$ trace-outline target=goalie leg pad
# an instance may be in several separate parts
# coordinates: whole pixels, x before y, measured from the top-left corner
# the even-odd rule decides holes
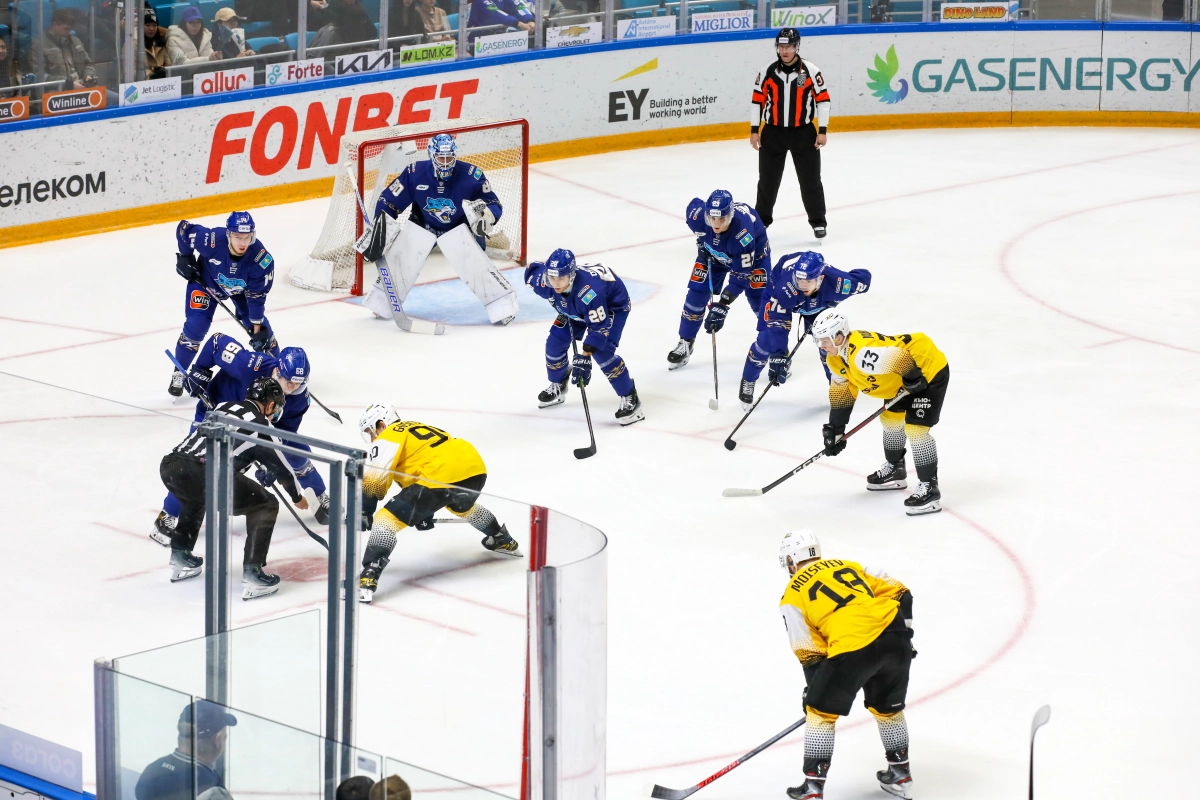
[[[518,308],[517,295],[509,281],[504,277],[481,249],[465,225],[459,225],[437,238],[438,245],[457,274],[484,305],[490,322],[496,323],[516,315]]]
[[[402,305],[420,273],[437,239],[433,233],[409,220],[384,255],[383,260],[389,272],[396,301]],[[393,307],[381,276],[364,300],[364,304],[380,317],[391,317]]]

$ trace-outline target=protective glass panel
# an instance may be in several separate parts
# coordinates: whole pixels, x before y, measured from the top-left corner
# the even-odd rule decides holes
[[[134,800],[139,782],[144,780],[146,787],[157,779],[160,783],[164,776],[171,777],[183,787],[191,787],[193,776],[187,773],[187,761],[172,756],[176,751],[191,752],[193,729],[188,725],[179,724],[184,710],[190,708],[193,696],[128,676],[117,674],[113,680],[116,746],[113,750],[116,756],[115,783],[119,800]],[[164,761],[168,766],[159,766]]]
[[[372,796],[371,800],[410,800],[410,796],[427,798],[442,797],[451,792],[456,800],[497,800],[502,797],[516,796],[514,791],[497,792],[484,788],[472,786],[440,774],[397,760],[389,758],[385,760],[385,774],[387,778],[379,792],[384,796],[377,798]]]

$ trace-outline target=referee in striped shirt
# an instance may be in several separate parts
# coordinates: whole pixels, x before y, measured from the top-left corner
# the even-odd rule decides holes
[[[757,76],[753,96],[754,111],[751,122],[751,145],[759,152],[759,181],[755,208],[765,226],[770,227],[787,154],[791,153],[809,223],[818,239],[826,237],[826,207],[820,169],[820,148],[826,144],[830,97],[823,77],[816,65],[798,56],[800,33],[794,28],[782,28],[775,39],[778,59]]]

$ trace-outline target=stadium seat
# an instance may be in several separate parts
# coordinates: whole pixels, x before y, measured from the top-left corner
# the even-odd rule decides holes
[[[643,9],[636,10],[632,17],[639,18],[650,18],[654,16],[653,9],[643,8]]]
[[[621,4],[621,8],[627,9],[632,8],[641,8],[649,6],[658,6],[658,0],[620,0]]]
[[[449,14],[447,17],[448,23],[451,30],[457,30],[458,24],[459,14],[455,13],[456,14]]]
[[[742,7],[740,0],[720,0],[717,2],[710,3],[712,11],[731,11],[740,10]]]
[[[298,34],[294,32],[285,35],[284,40],[288,49],[295,50],[297,49],[298,39]],[[306,31],[306,45],[311,43],[316,34],[316,31]]]
[[[701,4],[693,5],[689,4],[688,9],[689,15],[693,14],[708,13],[714,10],[713,6],[706,4]]]
[[[200,0],[197,4],[202,16],[203,21],[205,22],[206,26],[212,24],[218,8],[216,0]]]
[[[380,0],[362,0],[362,7],[366,10],[368,15],[374,22],[378,22],[380,18]]]
[[[242,26],[248,39],[252,37],[268,35],[271,28],[271,22],[267,21],[258,21],[256,22],[250,22],[246,23]]]
[[[248,48],[256,52],[260,52],[262,48],[271,45],[278,44],[280,38],[273,36],[262,36],[262,37],[247,38],[246,44]]]

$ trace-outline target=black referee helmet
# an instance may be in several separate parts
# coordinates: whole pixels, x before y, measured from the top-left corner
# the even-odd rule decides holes
[[[801,37],[799,31],[795,28],[787,27],[780,30],[776,37],[776,45],[789,44],[798,47],[800,43]]]
[[[272,415],[273,420],[277,418],[277,414],[281,413],[286,398],[280,384],[273,378],[266,376],[260,376],[254,380],[247,391],[246,400],[260,403],[265,414],[268,405],[274,401],[276,415]]]

